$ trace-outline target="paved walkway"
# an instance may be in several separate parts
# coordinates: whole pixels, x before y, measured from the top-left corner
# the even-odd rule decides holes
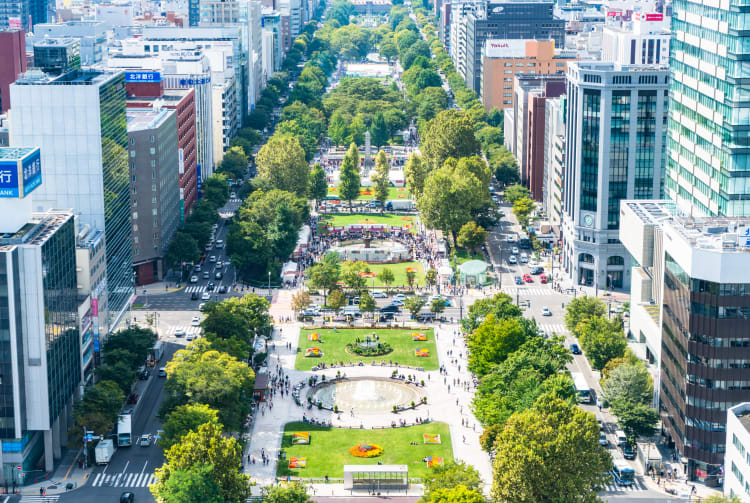
[[[488,455],[482,451],[479,442],[481,427],[469,409],[473,391],[467,391],[453,384],[454,378],[469,383],[470,377],[465,365],[466,351],[462,337],[456,336],[457,326],[445,324],[436,328],[439,360],[447,368],[447,375],[443,376],[437,371],[416,372],[419,380],[424,380],[428,404],[399,414],[398,418],[413,424],[418,417],[447,423],[450,428],[454,457],[474,465],[479,471],[487,486],[491,484],[491,469]],[[321,411],[296,405],[288,394],[283,399],[276,393],[269,403],[262,406],[260,416],[256,417],[250,441],[245,452],[245,471],[250,474],[257,483],[253,493],[260,494],[260,487],[276,483],[276,463],[279,454],[284,424],[291,421],[300,421],[304,415],[320,420],[330,421],[333,426],[344,426],[370,428],[374,426],[389,426],[394,419],[393,413],[373,414],[335,414],[330,411]],[[269,371],[275,373],[278,365],[289,378],[291,385],[307,380],[310,375],[326,375],[327,379],[334,378],[339,369],[349,377],[369,376],[376,377],[389,377],[394,367],[349,367],[316,372],[298,371],[294,369],[300,323],[288,323],[280,326],[274,332],[275,349],[270,352]],[[320,495],[348,495],[341,484],[322,484]],[[269,464],[263,465],[260,458],[262,450],[271,458]],[[291,343],[291,350],[286,349],[287,342]],[[253,457],[257,463],[248,462]],[[416,373],[410,369],[404,373]],[[455,364],[450,363],[453,359],[458,360]],[[412,491],[422,492],[418,487]],[[467,426],[461,425],[462,418]]]

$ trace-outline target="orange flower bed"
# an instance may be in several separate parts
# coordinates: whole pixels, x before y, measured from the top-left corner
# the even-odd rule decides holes
[[[354,446],[349,449],[349,453],[355,457],[368,458],[377,457],[381,455],[384,451],[382,447],[374,444],[359,444]]]

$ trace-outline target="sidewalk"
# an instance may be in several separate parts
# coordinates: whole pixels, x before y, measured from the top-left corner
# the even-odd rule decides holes
[[[89,474],[88,472],[80,467],[79,460],[83,453],[80,449],[76,451],[67,449],[64,453],[55,470],[48,479],[17,488],[17,493],[22,496],[58,495],[78,488],[84,485]],[[43,489],[43,493],[39,491]]]
[[[181,283],[179,288],[177,288],[177,283],[171,282],[163,282],[158,282],[136,287],[135,292],[137,296],[148,296],[169,294],[184,289],[186,285]]]

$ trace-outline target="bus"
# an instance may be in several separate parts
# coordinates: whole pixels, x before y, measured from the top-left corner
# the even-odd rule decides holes
[[[635,473],[628,463],[623,460],[614,460],[613,468],[610,472],[614,478],[614,482],[618,485],[622,485],[626,486],[633,485],[635,481]]]
[[[572,372],[571,374],[572,380],[573,378],[575,388],[579,396],[579,402],[588,403],[590,404],[595,402],[594,393],[588,385],[582,373]]]

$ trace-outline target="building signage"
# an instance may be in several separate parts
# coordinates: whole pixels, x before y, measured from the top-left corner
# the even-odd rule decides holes
[[[37,148],[29,152],[23,158],[0,160],[0,198],[24,198],[36,188],[41,185],[42,179],[41,171],[40,150]]]
[[[634,13],[634,20],[638,21],[655,22],[659,22],[663,21],[663,14],[659,13],[644,14],[638,13]]]
[[[8,20],[8,25],[10,29],[20,29],[22,28],[21,17],[15,16],[13,17],[9,17]]]
[[[750,226],[738,227],[738,232],[739,242],[740,246],[750,246]]]
[[[156,83],[161,82],[161,76],[160,72],[125,72],[125,82],[128,83]]]
[[[607,17],[617,17],[622,16],[622,11],[616,10],[611,10],[606,13]]]
[[[178,150],[178,166],[179,174],[184,174],[184,151],[181,147]]]
[[[487,40],[485,47],[485,56],[491,58],[522,58],[526,57],[526,40],[522,39],[497,39],[495,40]]]

